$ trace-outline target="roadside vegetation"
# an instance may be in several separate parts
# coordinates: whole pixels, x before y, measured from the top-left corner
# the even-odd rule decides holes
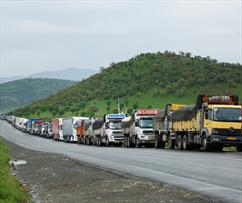
[[[36,101],[24,108],[18,109],[13,113],[18,116],[33,117],[40,117],[46,119],[71,115],[81,116],[83,115],[96,116],[96,117],[108,112],[113,113],[117,112],[117,102],[119,97],[122,111],[129,113],[136,108],[162,108],[168,103],[179,103],[190,104],[194,103],[198,94],[232,95],[235,94],[242,98],[242,68],[241,64],[219,63],[214,59],[207,57],[193,56],[189,53],[180,52],[179,54],[167,51],[163,53],[151,53],[141,54],[126,61],[117,63],[113,63],[108,67],[101,67],[100,72],[92,76],[45,99]]]
[[[12,176],[9,173],[10,168],[8,163],[9,159],[7,146],[4,144],[2,139],[0,139],[0,203],[26,203],[31,202],[31,200],[28,194],[18,181]]]

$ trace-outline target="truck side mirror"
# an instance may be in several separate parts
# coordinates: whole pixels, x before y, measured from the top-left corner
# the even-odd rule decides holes
[[[138,121],[135,121],[135,125],[137,128],[138,124]]]

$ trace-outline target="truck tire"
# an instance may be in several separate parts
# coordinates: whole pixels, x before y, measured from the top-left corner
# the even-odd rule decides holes
[[[181,150],[183,149],[183,136],[179,134],[177,140],[178,149]]]
[[[186,134],[185,136],[184,134],[182,143],[183,147],[183,150],[188,150],[188,138]]]
[[[204,152],[207,152],[211,150],[211,148],[207,142],[207,139],[205,138],[203,138],[202,143],[202,148]]]
[[[176,145],[175,139],[172,139],[170,134],[169,136],[168,134],[168,148],[170,149],[174,149],[175,147],[175,143]]]
[[[242,152],[242,145],[239,145],[237,146],[236,147],[237,152]]]
[[[130,137],[126,137],[126,147],[129,148],[132,146]]]
[[[124,136],[123,145],[123,147],[127,147],[127,138],[128,137]]]
[[[166,144],[166,143],[162,141],[161,144],[161,149],[164,149]]]
[[[64,138],[64,142],[67,143],[68,141],[66,135]]]
[[[97,146],[100,147],[101,145],[101,137],[98,137],[98,142]]]
[[[108,138],[106,138],[106,147],[110,147],[110,143]]]
[[[223,150],[223,146],[222,145],[218,145],[215,147],[215,151],[220,152],[224,151]]]
[[[140,148],[140,144],[138,138],[136,138],[135,142],[135,146],[136,148]]]
[[[85,137],[85,145],[90,145],[89,138],[87,137]]]
[[[162,140],[160,135],[158,135],[160,134],[156,132],[155,137],[155,148],[162,148]]]
[[[81,144],[81,140],[79,136],[77,138],[77,143],[80,144]]]

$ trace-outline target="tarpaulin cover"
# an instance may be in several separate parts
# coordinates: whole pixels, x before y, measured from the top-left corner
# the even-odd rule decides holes
[[[181,108],[178,109],[173,112],[172,119],[174,121],[183,121],[190,120],[194,117],[195,117],[196,114],[198,110],[202,108],[203,103],[203,99],[204,95],[199,95],[197,99],[196,105],[191,105]]]
[[[163,110],[158,110],[158,112],[154,117],[154,119],[160,120],[164,120],[166,113],[165,109],[161,109]]]
[[[102,118],[98,118],[98,120],[97,118],[93,124],[93,129],[95,130],[99,129],[103,126],[104,122],[104,119]]]

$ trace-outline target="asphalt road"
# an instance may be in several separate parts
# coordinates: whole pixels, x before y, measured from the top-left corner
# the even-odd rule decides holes
[[[112,147],[108,148],[104,147],[99,148],[94,146],[88,146],[73,144],[68,144],[38,137],[23,133],[15,129],[9,124],[3,121],[0,121],[0,136],[14,143],[26,148],[40,151],[58,153],[63,154],[75,159],[126,173],[174,185],[207,195],[213,196],[219,199],[229,202],[238,202],[242,203],[242,153],[233,152],[231,153],[211,153],[183,151],[165,150],[138,148],[140,149]]]

